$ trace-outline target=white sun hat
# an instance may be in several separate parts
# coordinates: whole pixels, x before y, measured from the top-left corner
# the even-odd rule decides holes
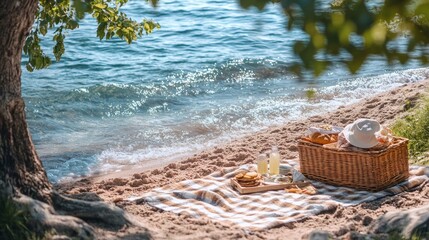
[[[348,125],[344,128],[343,132],[346,139],[351,145],[361,148],[370,148],[375,146],[379,143],[376,137],[375,133],[381,130],[381,125],[377,121],[370,119],[364,119],[360,118],[362,119],[358,119],[353,123]]]

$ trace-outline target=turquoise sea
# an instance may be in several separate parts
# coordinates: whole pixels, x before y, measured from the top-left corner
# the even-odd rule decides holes
[[[130,45],[119,40],[99,41],[95,35],[96,23],[88,17],[80,22],[80,28],[66,35],[66,52],[61,61],[46,69],[29,73],[23,65],[23,90],[29,127],[36,147],[51,180],[55,182],[76,177],[117,170],[125,167],[174,161],[194,154],[204,149],[268,127],[334,109],[341,105],[352,103],[370,95],[385,91],[408,82],[418,81],[429,77],[429,69],[413,61],[406,65],[387,66],[381,58],[372,58],[357,75],[350,75],[341,64],[334,66],[317,80],[308,74],[302,82],[286,69],[297,58],[291,54],[293,41],[304,38],[301,32],[285,30],[286,20],[279,6],[273,5],[261,12],[255,9],[244,10],[234,1],[217,0],[183,1],[162,0],[156,10],[142,1],[131,1],[124,10],[136,19],[148,18],[158,20],[162,28]],[[309,102],[304,93],[309,89],[317,90],[317,99]],[[48,52],[53,43],[48,39],[43,43]]]

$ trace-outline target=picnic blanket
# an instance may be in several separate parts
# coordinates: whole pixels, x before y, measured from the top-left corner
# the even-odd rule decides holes
[[[237,225],[243,228],[255,230],[274,227],[297,221],[335,208],[339,205],[349,206],[416,189],[421,187],[429,181],[429,168],[425,169],[425,174],[419,176],[411,175],[408,180],[382,191],[376,192],[361,191],[349,188],[329,185],[315,181],[311,182],[317,189],[319,194],[313,195],[287,193],[283,190],[271,191],[241,195],[230,186],[230,179],[241,169],[254,168],[253,164],[232,168],[227,168],[203,178],[183,181],[154,189],[140,197],[128,199],[137,203],[147,203],[156,208],[180,214],[186,214],[196,217],[208,217],[214,220]],[[414,170],[418,167],[412,166],[409,170]]]

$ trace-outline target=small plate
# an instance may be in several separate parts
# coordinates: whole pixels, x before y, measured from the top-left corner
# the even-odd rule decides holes
[[[273,185],[284,184],[292,183],[292,177],[290,176],[280,175],[276,175],[278,176],[270,177],[264,177],[263,182],[263,184],[269,185]]]

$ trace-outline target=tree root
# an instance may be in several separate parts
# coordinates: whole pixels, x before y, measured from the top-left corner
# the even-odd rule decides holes
[[[36,200],[21,194],[13,199],[17,206],[29,212],[30,229],[34,231],[39,234],[42,234],[46,231],[55,230],[56,234],[63,235],[74,238],[83,239],[95,239],[94,229],[89,225],[82,220],[71,216],[57,215],[55,214],[55,210],[49,205],[43,202]]]
[[[125,226],[130,225],[135,225],[139,226],[138,222],[130,215],[120,208],[114,205],[99,201],[86,201],[67,197],[56,192],[54,192],[52,198],[55,209],[63,214],[67,215],[71,215],[82,219],[89,220],[95,220],[107,224],[111,227],[114,227],[119,229]]]
[[[28,212],[29,228],[40,236],[47,231],[53,231],[59,235],[64,235],[68,237],[86,240],[87,239],[96,239],[94,227],[89,225],[86,221],[94,223],[98,226],[102,223],[107,225],[109,228],[122,229],[129,226],[134,226],[146,231],[147,229],[142,226],[134,217],[115,205],[99,201],[87,201],[71,198],[60,194],[56,192],[52,192],[52,200],[53,206],[48,204],[31,198],[25,195],[19,193],[12,199],[19,208]]]

